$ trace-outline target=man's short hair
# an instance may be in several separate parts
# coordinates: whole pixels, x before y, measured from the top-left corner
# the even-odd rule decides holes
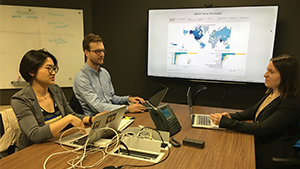
[[[88,50],[86,51],[90,51],[90,43],[93,42],[103,42],[102,38],[98,35],[96,35],[92,33],[89,34],[85,36],[82,44],[83,46],[83,51]]]

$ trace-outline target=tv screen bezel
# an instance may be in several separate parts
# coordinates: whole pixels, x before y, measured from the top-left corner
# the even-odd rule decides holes
[[[278,19],[280,7],[278,4],[272,4],[268,5],[261,5],[241,6],[215,6],[207,8],[208,7],[198,7],[170,8],[149,8],[147,12],[147,77],[163,78],[170,79],[186,80],[190,81],[199,82],[216,83],[220,83],[239,84],[260,84],[264,83],[263,81],[259,82],[249,81],[242,81],[226,79],[213,79],[197,78],[185,77],[171,76],[167,76],[161,75],[163,76],[155,75],[149,75],[149,16],[149,11],[154,10],[164,10],[193,9],[209,9],[216,8],[214,9],[223,8],[240,8],[249,7],[247,8],[256,7],[277,7],[277,13],[275,27],[274,36],[274,40],[272,45],[273,49],[270,59],[274,57],[274,53],[275,48],[276,38],[278,23]],[[264,66],[267,67],[267,65]],[[263,76],[263,74],[260,75]]]

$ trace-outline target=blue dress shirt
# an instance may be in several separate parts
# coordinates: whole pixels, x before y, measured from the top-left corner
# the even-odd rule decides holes
[[[77,98],[81,105],[85,115],[91,116],[96,114],[107,110],[109,111],[120,107],[120,105],[125,103],[129,101],[128,98],[130,96],[115,96],[114,90],[109,72],[105,69],[99,66],[99,73],[88,65],[86,62],[85,64],[80,70],[75,77],[73,86],[73,90]]]

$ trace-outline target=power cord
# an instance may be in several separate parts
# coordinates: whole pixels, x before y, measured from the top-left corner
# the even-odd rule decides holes
[[[107,157],[109,153],[114,152],[117,148],[119,144],[120,139],[119,138],[119,134],[113,129],[109,127],[103,127],[105,128],[100,128],[95,132],[103,130],[112,130],[115,134],[115,136],[114,136],[106,147],[104,153],[103,151],[99,149],[103,154],[103,157],[92,165],[88,166],[83,166],[82,163],[84,159],[87,155],[87,154],[91,154],[90,152],[88,153],[86,152],[86,148],[88,141],[87,139],[85,146],[84,147],[84,153],[82,154],[80,159],[74,164],[67,163],[72,166],[68,167],[70,168],[74,168],[78,167],[83,168],[90,168],[95,167],[102,163],[106,157]],[[108,151],[108,147],[109,148],[112,146],[110,145],[115,145],[114,148],[110,151]],[[94,153],[96,153],[95,152],[91,152]],[[80,164],[80,165],[77,164],[81,163]],[[99,151],[95,151],[97,152]],[[105,154],[106,152],[106,156]],[[73,161],[75,161],[74,159]]]
[[[181,143],[173,138],[172,136],[170,142],[172,146],[176,147],[180,147],[181,145]]]
[[[116,151],[120,141],[120,137],[118,133],[113,129],[109,127],[100,128],[96,131],[107,130],[112,130],[115,134],[115,135],[107,145],[104,150],[104,151],[99,148],[90,148],[88,152],[87,149],[88,143],[90,138],[87,138],[87,139],[84,145],[76,148],[72,150],[65,148],[65,146],[61,144],[61,139],[65,133],[71,130],[77,129],[88,130],[85,128],[73,127],[63,132],[59,138],[59,142],[62,148],[66,150],[66,151],[54,153],[48,156],[43,165],[43,168],[46,169],[46,165],[48,161],[52,156],[57,155],[68,153],[74,153],[81,154],[75,158],[68,161],[67,163],[70,167],[68,168],[77,168],[75,167],[84,168],[90,168],[95,167],[102,163],[105,158],[109,155],[109,153]],[[104,156],[92,165],[88,166],[83,166],[83,161],[87,155],[95,153],[97,153],[98,152],[102,152],[103,155]],[[108,151],[108,148],[111,148],[112,145],[114,145],[113,149],[110,151]],[[82,149],[83,149],[83,153],[77,151],[81,150]]]
[[[48,156],[46,160],[44,161],[43,168],[46,169],[46,165],[48,161],[52,156],[57,155],[63,154],[66,153],[72,153],[72,152],[74,153],[82,148],[80,147],[78,147],[72,150],[64,148],[62,145],[63,144],[60,144],[66,151],[54,153]],[[61,142],[61,139],[64,134],[69,131],[75,129],[79,129],[86,130],[85,128],[73,127],[75,128],[71,128],[63,132],[59,138],[59,142]]]
[[[46,169],[46,165],[48,160],[53,156],[56,155],[58,155],[66,153],[74,152],[79,150],[82,148],[75,148],[77,149],[67,151],[54,153],[48,156],[46,160],[44,161],[43,168]]]

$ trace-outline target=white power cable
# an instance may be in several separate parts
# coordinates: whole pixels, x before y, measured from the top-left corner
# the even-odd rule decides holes
[[[66,150],[66,151],[54,153],[48,156],[44,163],[43,168],[46,169],[46,165],[48,161],[52,156],[67,153],[73,153],[82,154],[73,159],[72,159],[67,162],[70,167],[68,168],[77,168],[75,167],[84,168],[91,168],[97,166],[102,163],[103,160],[112,152],[116,151],[116,150],[119,145],[120,139],[120,135],[119,137],[120,134],[122,139],[126,133],[124,133],[118,134],[114,129],[109,127],[99,128],[96,132],[99,130],[99,131],[104,130],[112,130],[115,134],[115,135],[107,145],[105,148],[105,151],[104,151],[100,148],[90,148],[90,150],[88,152],[87,149],[88,142],[90,138],[87,138],[87,139],[84,146],[81,146],[76,148],[72,150],[65,148],[66,147],[61,144],[61,139],[63,135],[67,132],[71,130],[77,129],[86,130],[86,128],[73,127],[73,128],[67,130],[62,133],[59,139],[60,144],[62,148]],[[93,164],[89,166],[83,166],[83,161],[87,155],[95,153],[97,153],[98,152],[102,152],[103,156],[103,157]],[[110,151],[108,151],[108,147],[109,148],[112,146],[110,145],[115,145],[113,149]],[[83,147],[83,153],[81,152],[77,152],[77,151],[82,149]],[[104,154],[107,153],[106,155]]]

